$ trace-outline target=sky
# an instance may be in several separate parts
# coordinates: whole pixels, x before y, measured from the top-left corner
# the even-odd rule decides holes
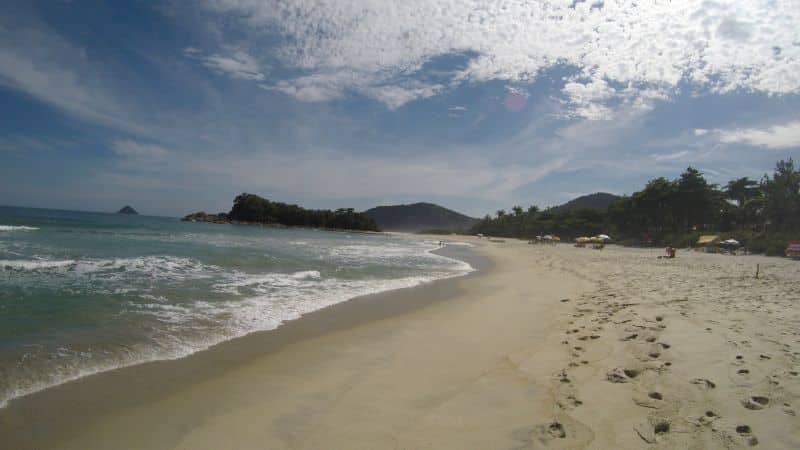
[[[243,191],[312,208],[355,207],[358,211],[377,205],[430,201],[477,217],[517,205],[552,206],[593,191],[630,194],[655,177],[676,178],[688,165],[700,169],[711,182],[723,184],[736,177],[760,178],[782,159],[800,159],[800,0],[697,1],[549,0],[303,0],[25,1],[5,0],[0,4],[0,204],[112,212],[127,204],[146,214],[180,216],[196,211],[228,211],[235,196]]]

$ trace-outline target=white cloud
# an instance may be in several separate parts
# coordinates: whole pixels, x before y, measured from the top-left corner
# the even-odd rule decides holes
[[[261,81],[265,79],[261,65],[255,58],[245,51],[240,49],[229,49],[228,54],[218,54],[204,55],[202,51],[193,47],[188,47],[184,49],[184,53],[187,57],[200,60],[204,66],[219,74],[228,76],[235,79]]]
[[[159,160],[165,158],[169,153],[166,149],[155,144],[141,143],[129,140],[120,140],[113,143],[111,147],[114,153],[125,158],[141,160]]]
[[[800,11],[795,0],[708,1],[688,0],[667,2],[607,0],[599,4],[561,0],[488,2],[481,0],[409,0],[401,2],[368,1],[302,0],[291,2],[263,2],[252,0],[207,0],[209,9],[225,14],[225,19],[238,18],[254,33],[279,33],[286,41],[272,53],[286,66],[304,73],[282,81],[292,90],[275,87],[303,99],[315,88],[326,94],[312,97],[338,98],[346,91],[373,92],[401,77],[412,76],[436,55],[476,54],[452,79],[450,84],[491,80],[532,81],[541,70],[557,64],[578,67],[586,78],[564,92],[575,117],[606,118],[613,98],[622,98],[622,105],[647,110],[655,101],[666,98],[682,79],[721,93],[741,88],[776,95],[800,91],[800,46],[796,45]],[[416,86],[374,96],[391,107],[440,92],[443,88]],[[341,81],[334,85],[315,77],[322,72]],[[628,86],[627,91],[610,92],[608,82]]]
[[[452,112],[463,112],[468,110],[468,108],[464,106],[456,105],[458,106],[453,106],[448,108],[449,111]]]
[[[775,125],[764,128],[748,128],[744,129],[740,128],[727,130],[716,130],[720,141],[726,143],[742,143],[779,150],[790,148],[800,147],[800,120],[779,125]]]
[[[432,85],[413,81],[397,85],[391,84],[376,86],[372,86],[361,88],[360,92],[383,103],[391,109],[396,109],[413,100],[420,98],[426,98],[431,97],[444,90],[444,86],[437,84]]]
[[[667,161],[683,159],[691,153],[687,150],[681,150],[683,151],[678,151],[670,153],[664,154],[651,154],[651,158],[656,161]]]
[[[605,80],[593,78],[585,82],[568,81],[564,86],[562,91],[567,98],[571,108],[569,114],[592,120],[605,119],[611,119],[611,109],[601,104],[615,96],[616,92],[614,88],[609,86]]]

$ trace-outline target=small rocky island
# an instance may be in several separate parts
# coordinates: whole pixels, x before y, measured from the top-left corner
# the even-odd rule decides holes
[[[121,214],[138,215],[138,213],[135,209],[128,205],[126,205],[116,213]]]
[[[313,210],[303,208],[297,205],[271,201],[253,194],[243,193],[235,198],[233,207],[229,213],[210,214],[199,212],[185,216],[182,220],[193,222],[207,222],[223,224],[254,224],[273,227],[299,227],[341,230],[380,231],[375,221],[363,213],[356,212],[351,208],[345,208],[334,210]]]

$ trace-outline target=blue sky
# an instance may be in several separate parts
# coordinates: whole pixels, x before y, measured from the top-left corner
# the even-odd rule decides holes
[[[689,165],[700,168],[713,183],[741,176],[760,177],[780,159],[800,158],[800,5],[795,1],[496,1],[441,0],[371,1],[268,1],[242,0],[102,2],[98,1],[8,1],[0,9],[0,204],[110,211],[129,203],[144,213],[177,216],[198,210],[225,211],[240,191],[312,207],[366,207],[429,200],[475,216],[516,205],[554,205],[591,192],[630,193],[658,175],[673,178]]]

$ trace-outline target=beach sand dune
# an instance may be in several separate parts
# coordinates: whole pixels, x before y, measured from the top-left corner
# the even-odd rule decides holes
[[[756,256],[736,257],[679,251],[677,259],[657,259],[662,251],[608,247],[601,251],[566,246],[532,246],[512,239],[498,244],[475,239],[475,251],[491,260],[491,267],[474,275],[375,297],[375,301],[431,296],[439,299],[422,306],[299,339],[205,378],[86,422],[79,431],[57,440],[61,448],[142,448],[451,449],[554,448],[629,449],[656,448],[719,449],[745,448],[800,449],[799,395],[800,319],[800,266],[796,262]]]

